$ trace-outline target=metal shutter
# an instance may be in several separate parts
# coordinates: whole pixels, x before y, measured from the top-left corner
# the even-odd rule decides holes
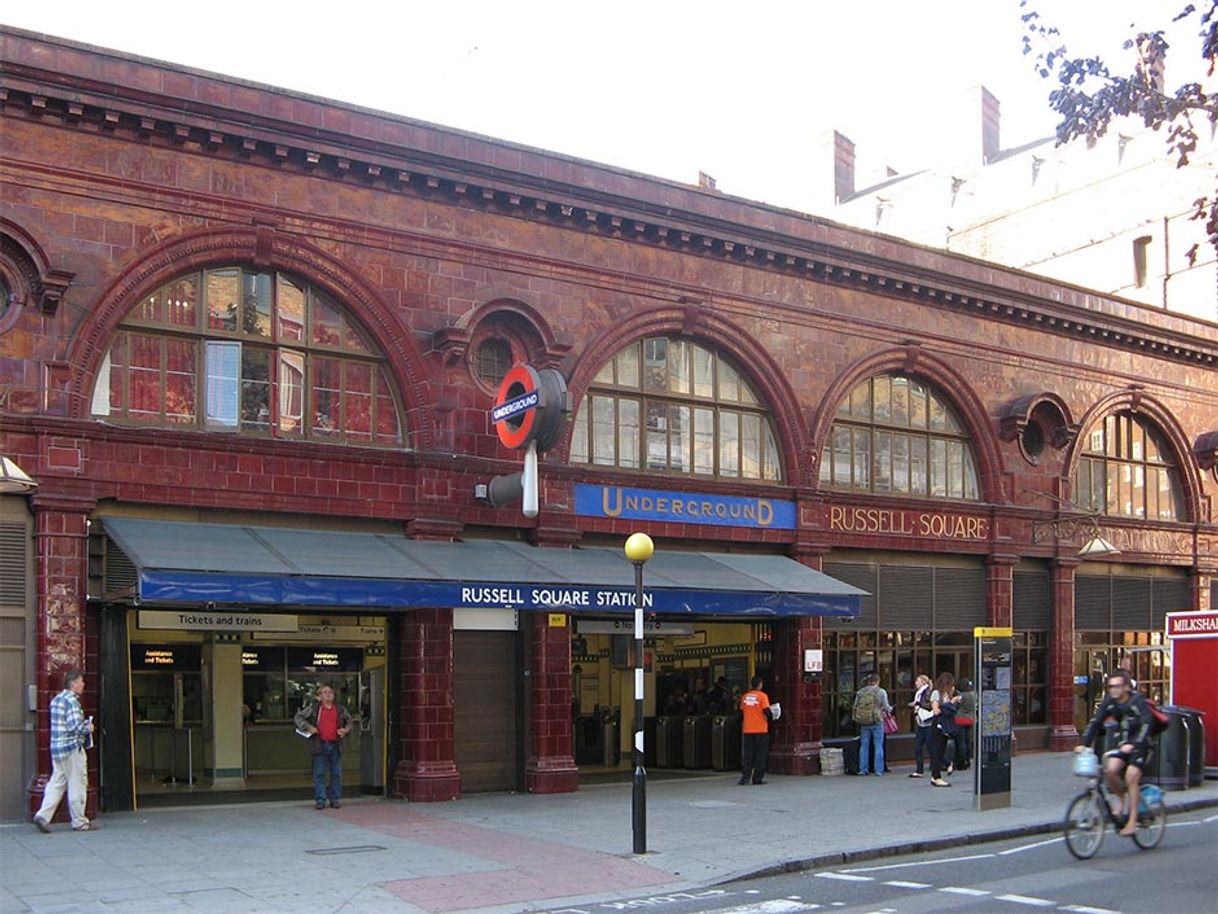
[[[824,563],[822,567],[824,573],[843,582],[866,591],[867,595],[860,599],[860,615],[857,620],[845,620],[838,618],[825,618],[824,623],[827,628],[850,626],[873,629],[877,628],[877,591],[876,566],[868,564]]]
[[[1052,619],[1052,599],[1051,576],[1046,572],[1014,572],[1013,577],[1013,628],[1018,631],[1044,631],[1051,629]]]
[[[879,613],[880,627],[887,630],[929,629],[933,627],[934,585],[934,570],[928,567],[883,565],[879,567]]]
[[[462,792],[514,791],[517,786],[517,687],[520,678],[516,660],[516,632],[480,631],[456,631],[453,636],[453,699],[454,760],[461,775]]]
[[[104,581],[104,593],[108,595],[133,590],[137,582],[137,571],[133,564],[113,540],[106,538],[106,545]]]
[[[1165,630],[1165,615],[1168,613],[1189,611],[1191,604],[1191,581],[1187,578],[1153,578],[1151,597],[1151,630],[1161,631]]]
[[[934,626],[937,631],[966,630],[971,631],[972,627],[986,625],[988,616],[986,577],[984,569],[935,568],[934,598],[935,602]]]
[[[1112,579],[1112,627],[1114,631],[1142,631],[1149,630],[1151,626],[1150,616],[1151,579],[1147,577],[1114,577]]]
[[[25,608],[27,599],[27,570],[28,564],[26,526],[21,523],[2,523],[0,527],[0,605],[16,608]]]
[[[1110,605],[1111,601],[1111,578],[1107,576],[1087,576],[1077,575],[1075,581],[1075,630],[1101,630],[1106,631],[1111,629]]]

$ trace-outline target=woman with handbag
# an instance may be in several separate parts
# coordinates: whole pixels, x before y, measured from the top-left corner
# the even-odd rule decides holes
[[[915,734],[915,756],[916,770],[908,776],[912,778],[923,778],[924,759],[929,749],[930,733],[933,717],[933,712],[930,701],[931,681],[925,674],[919,674],[915,681],[915,695],[909,706],[912,710],[916,725]]]

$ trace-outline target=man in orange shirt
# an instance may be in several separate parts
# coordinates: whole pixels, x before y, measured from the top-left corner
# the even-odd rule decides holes
[[[742,773],[738,784],[748,784],[751,776],[752,784],[764,784],[769,746],[769,725],[772,715],[769,698],[761,688],[763,679],[756,675],[751,681],[751,689],[740,698],[740,708],[743,714],[742,729]]]

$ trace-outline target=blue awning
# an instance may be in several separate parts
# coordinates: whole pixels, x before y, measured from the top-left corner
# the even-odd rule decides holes
[[[273,605],[386,610],[442,606],[599,613],[630,613],[634,607],[634,569],[621,550],[599,547],[548,549],[507,541],[430,542],[387,535],[200,523],[180,523],[116,517],[104,519],[105,531],[135,567],[134,596],[143,604],[219,604],[264,607]],[[783,556],[659,550],[644,567],[645,606],[650,612],[718,616],[858,616],[862,591]]]

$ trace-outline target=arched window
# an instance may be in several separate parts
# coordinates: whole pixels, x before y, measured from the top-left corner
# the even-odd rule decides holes
[[[1127,412],[1108,416],[1094,425],[1083,439],[1083,454],[1078,464],[1072,488],[1075,504],[1081,509],[1109,515],[1166,520],[1179,520],[1182,507],[1180,480],[1172,454],[1157,429],[1144,420]]]
[[[822,486],[893,495],[970,500],[979,499],[976,466],[970,443],[956,414],[944,397],[923,381],[898,374],[882,374],[859,383],[840,404],[820,464],[820,482]]]
[[[625,347],[606,363],[592,383],[575,419],[570,461],[626,469],[689,474],[730,479],[782,480],[782,470],[770,415],[730,361],[717,352],[687,340],[667,337],[650,337]]]
[[[402,445],[400,410],[385,361],[330,295],[294,276],[224,265],[179,276],[140,301],[122,321],[101,366],[93,395],[93,414],[124,422],[173,427],[190,427],[260,436],[385,447]]]

